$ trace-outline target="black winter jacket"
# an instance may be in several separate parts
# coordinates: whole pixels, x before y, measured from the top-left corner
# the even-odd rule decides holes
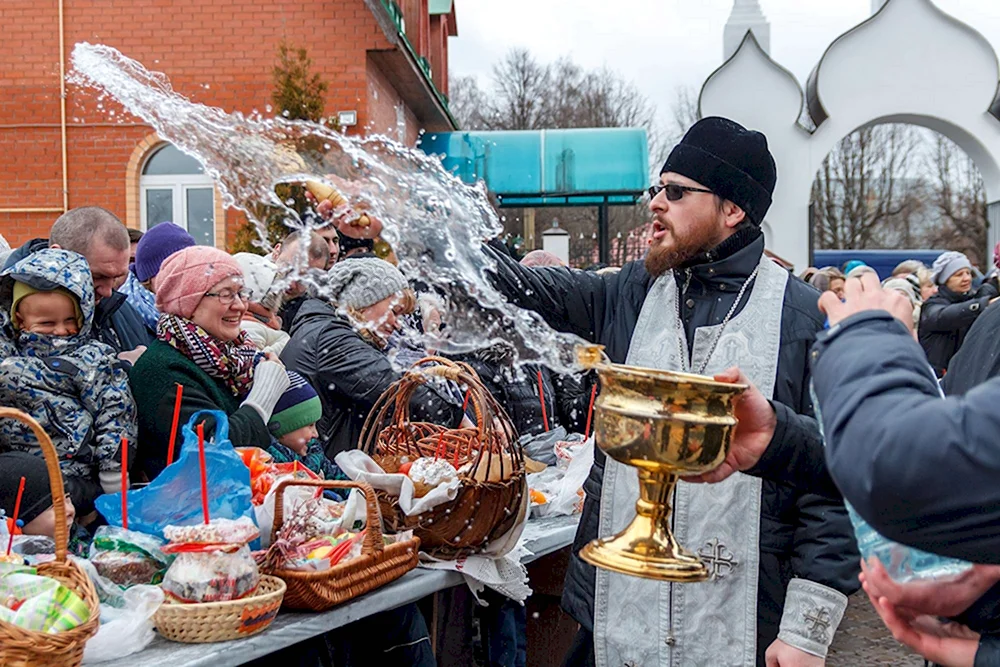
[[[995,304],[986,308],[969,329],[962,346],[952,358],[942,382],[946,396],[962,395],[974,387],[992,378],[1000,376],[1000,338],[997,334],[1000,329],[1000,304]]]
[[[331,459],[339,452],[357,448],[365,419],[379,396],[403,375],[396,371],[385,354],[364,340],[338,311],[325,300],[310,297],[300,308],[291,328],[291,339],[280,356],[286,367],[303,375],[319,394],[324,414],[317,426],[326,454]],[[411,413],[415,418],[456,427],[462,418],[461,405],[455,405],[441,397],[431,386],[423,385],[415,391],[411,401]]]
[[[506,355],[495,353],[495,346],[465,356],[460,359],[469,364],[477,373],[485,386],[508,414],[519,436],[529,434],[534,435],[544,432],[546,420],[550,429],[563,426],[570,432],[575,425],[582,385],[576,377],[555,374],[547,367],[529,363],[520,369],[521,375],[517,374]],[[546,411],[543,416],[538,379],[541,372],[542,392]]]
[[[922,306],[918,331],[920,343],[938,377],[943,376],[951,359],[961,347],[970,328],[989,303],[990,299],[998,295],[996,288],[990,283],[984,283],[977,291],[962,295],[941,286],[937,294],[929,298]]]
[[[762,495],[760,579],[758,590],[758,660],[762,665],[764,651],[776,637],[788,582],[795,575],[850,594],[856,590],[859,557],[849,520],[840,498],[765,480]],[[491,250],[486,250],[497,263],[495,282],[514,304],[538,312],[554,328],[600,344],[613,362],[624,363],[634,328],[653,278],[646,272],[642,260],[626,264],[618,274],[606,276],[559,267],[527,269]],[[792,411],[811,416],[812,408],[808,390],[808,351],[823,322],[817,308],[818,291],[791,276],[787,284],[781,318],[781,342],[774,396],[779,422],[779,433],[794,437],[803,428],[819,434],[814,419],[797,420],[791,429],[787,423]],[[757,228],[741,231],[688,267],[693,276],[687,293],[681,297],[685,306],[683,316],[687,337],[690,342],[697,327],[719,324],[730,308],[740,287],[757,265],[765,245]],[[605,457],[598,449],[591,473],[584,486],[585,504],[564,591],[563,608],[587,630],[593,630],[595,570],[576,555],[585,544],[597,536]],[[679,270],[679,285],[684,283],[684,270]]]

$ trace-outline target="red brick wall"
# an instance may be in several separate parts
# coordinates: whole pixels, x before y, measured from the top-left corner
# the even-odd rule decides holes
[[[245,112],[262,111],[271,100],[272,74],[279,42],[285,37],[293,45],[306,47],[315,67],[329,84],[326,111],[357,110],[359,132],[372,120],[387,113],[381,104],[369,109],[371,82],[366,50],[391,47],[363,0],[260,0],[251,4],[229,0],[68,0],[65,4],[65,38],[67,62],[76,42],[105,43],[153,69],[167,74],[175,90],[197,102]],[[0,0],[0,25],[4,25],[4,44],[0,52],[0,161],[0,208],[57,207],[62,205],[61,160],[59,120],[59,64],[57,4],[23,0]],[[132,119],[125,125],[112,124],[90,95],[71,86],[67,90],[69,206],[101,204],[125,219],[126,166],[133,149],[151,130]],[[0,213],[0,231],[13,245],[44,234],[58,213]],[[410,111],[407,124],[407,136],[416,139],[416,120]],[[239,216],[227,215],[231,224]]]
[[[388,78],[372,60],[368,58],[367,67],[368,94],[367,101],[370,123],[365,132],[371,134],[383,134],[411,146],[415,144],[418,137],[419,127],[418,120],[410,108],[406,106]],[[401,137],[399,130],[399,109],[403,112],[404,131]]]
[[[448,95],[448,51],[447,47],[448,31],[448,15],[436,15],[430,17],[429,58],[432,71],[432,79],[436,88],[446,96]]]

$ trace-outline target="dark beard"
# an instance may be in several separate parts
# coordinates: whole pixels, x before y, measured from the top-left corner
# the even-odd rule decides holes
[[[644,260],[645,267],[650,276],[656,278],[673,269],[680,267],[697,256],[710,250],[718,244],[712,240],[698,244],[690,244],[680,248],[667,248],[657,245],[651,247]]]

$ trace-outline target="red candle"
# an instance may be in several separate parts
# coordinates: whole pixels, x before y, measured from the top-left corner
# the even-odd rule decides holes
[[[25,477],[21,476],[18,491],[16,498],[14,510],[12,518],[12,523],[9,540],[6,553],[9,557],[11,551],[15,531],[25,484]]]
[[[176,383],[177,387],[170,439],[166,464],[169,465],[173,462],[174,456],[176,437],[178,426],[181,403],[182,397],[183,387],[180,383]]]
[[[592,388],[588,410],[585,433],[585,438],[589,438],[596,394],[597,388],[596,383]]]
[[[128,487],[128,439],[123,437],[121,444],[121,490],[122,528],[128,531],[127,493]]]
[[[200,474],[202,503],[204,523],[208,524],[210,521],[205,456],[204,433],[204,422],[200,422],[197,426],[199,453]]]
[[[537,372],[537,376],[539,392],[543,423],[544,428],[546,432],[550,431],[546,409],[542,375],[540,368]]]
[[[465,394],[462,411],[464,415],[468,406],[470,398],[471,391],[471,387],[467,389]],[[453,463],[454,467],[458,468],[460,448],[460,445],[456,446],[454,454]]]

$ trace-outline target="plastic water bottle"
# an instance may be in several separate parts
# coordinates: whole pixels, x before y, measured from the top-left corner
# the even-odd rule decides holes
[[[972,568],[972,563],[954,558],[944,557],[894,542],[884,537],[859,516],[851,505],[845,501],[846,506],[854,529],[859,549],[864,560],[868,562],[872,556],[877,557],[893,580],[902,583],[921,580],[936,580],[954,577]]]
[[[845,503],[855,534],[860,553],[867,563],[873,556],[877,557],[893,580],[903,584],[911,581],[944,579],[957,576],[971,568],[973,564],[967,561],[937,555],[895,542],[881,535],[857,513],[845,499]],[[819,403],[816,398],[812,381],[810,381],[810,392],[821,435],[825,438]]]

